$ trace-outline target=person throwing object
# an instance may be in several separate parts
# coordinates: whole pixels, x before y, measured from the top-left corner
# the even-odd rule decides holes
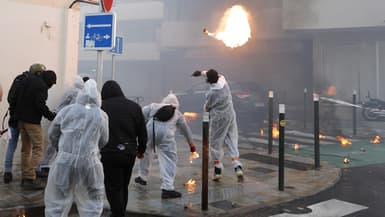
[[[232,159],[232,164],[239,181],[243,181],[243,171],[241,162],[239,161],[238,140],[238,131],[237,127],[236,114],[234,110],[230,88],[224,76],[220,74],[214,69],[211,69],[207,71],[196,71],[191,75],[195,77],[204,76],[207,78],[206,82],[209,83],[210,88],[206,95],[206,101],[204,105],[204,109],[209,112],[210,118],[209,140],[210,146],[210,155],[213,160],[214,166],[214,174],[213,181],[219,181],[222,177],[223,166],[222,161],[224,154],[223,145],[227,148]]]

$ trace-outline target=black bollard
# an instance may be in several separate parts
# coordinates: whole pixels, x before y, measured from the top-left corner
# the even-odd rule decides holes
[[[306,125],[307,119],[306,120],[307,111],[306,104],[307,92],[307,88],[304,88],[304,110],[303,117],[304,121],[303,119],[304,123],[304,129],[306,129]]]
[[[272,154],[273,141],[272,139],[273,121],[273,101],[274,93],[273,91],[269,91],[268,94],[268,99],[269,97],[268,104],[268,109],[269,107],[268,116],[268,154]]]
[[[284,136],[285,118],[285,105],[283,104],[279,104],[279,190],[282,191],[284,190]]]
[[[208,112],[204,112],[203,116],[202,129],[202,186],[201,205],[201,209],[204,210],[208,210],[208,174],[209,154],[209,140],[208,142],[209,134],[209,114]]]
[[[320,152],[319,135],[320,135],[319,128],[319,96],[318,94],[314,94],[313,96],[314,106],[314,145],[315,163],[315,168],[319,168],[320,166]]]
[[[354,89],[353,94],[353,106],[354,104],[353,109],[353,135],[356,135],[356,92]]]

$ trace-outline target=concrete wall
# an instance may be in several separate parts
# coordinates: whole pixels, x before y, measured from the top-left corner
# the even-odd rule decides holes
[[[48,104],[51,108],[55,107],[58,99],[61,95],[64,87],[69,84],[72,79],[77,72],[79,21],[79,6],[69,9],[68,7],[72,1],[70,0],[53,1],[49,0],[2,0],[2,9],[0,23],[1,32],[0,37],[1,47],[0,51],[1,65],[0,81],[5,93],[4,99],[0,104],[0,116],[2,117],[8,107],[6,100],[8,91],[12,81],[20,73],[27,70],[32,63],[42,63],[56,72],[58,77],[57,84],[49,90]]]
[[[283,29],[324,29],[345,28],[368,27],[384,27],[385,16],[384,12],[385,8],[385,1],[381,0],[294,0],[283,0]]]

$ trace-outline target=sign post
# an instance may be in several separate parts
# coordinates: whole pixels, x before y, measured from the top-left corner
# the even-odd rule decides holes
[[[111,79],[114,80],[115,80],[115,56],[117,55],[121,55],[123,52],[123,37],[119,36],[116,36],[115,45],[113,49],[111,49],[112,57],[112,64]]]

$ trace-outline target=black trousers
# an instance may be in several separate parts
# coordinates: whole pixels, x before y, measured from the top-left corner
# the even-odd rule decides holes
[[[124,217],[128,200],[128,187],[136,157],[136,155],[124,153],[103,153],[101,160],[103,164],[104,176],[104,181],[107,199],[110,205],[112,214],[111,217]]]

